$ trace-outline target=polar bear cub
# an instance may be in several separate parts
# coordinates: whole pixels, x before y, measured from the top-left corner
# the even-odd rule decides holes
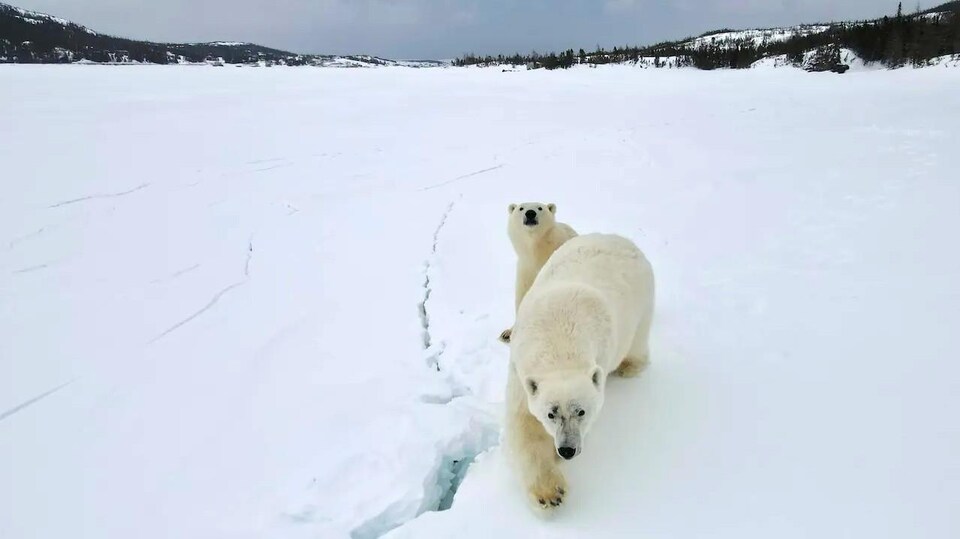
[[[556,205],[536,202],[509,204],[508,234],[518,258],[516,271],[515,294],[515,309],[519,307],[521,301],[542,267],[554,252],[564,243],[577,235],[573,228],[566,224],[556,221]],[[512,329],[508,329],[501,333],[500,340],[505,343],[510,341]]]
[[[506,400],[505,442],[532,502],[546,510],[560,505],[568,487],[559,466],[561,459],[571,460],[582,452],[586,435],[603,407],[605,382],[608,374],[629,377],[637,375],[648,362],[648,337],[654,306],[654,280],[651,266],[641,251],[628,239],[616,235],[590,234],[571,239],[561,246],[546,263],[523,299],[517,314],[514,336],[510,344],[510,364]]]

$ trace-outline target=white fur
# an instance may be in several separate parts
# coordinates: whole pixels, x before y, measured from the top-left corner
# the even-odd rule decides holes
[[[590,234],[569,240],[549,258],[520,304],[511,345],[511,360],[507,388],[506,440],[531,498],[536,504],[548,509],[560,504],[567,486],[558,465],[560,448],[581,451],[583,438],[602,408],[606,376],[611,373],[626,376],[636,375],[648,361],[647,340],[653,312],[654,288],[653,271],[642,253],[630,240],[614,235]]]
[[[556,205],[537,202],[525,202],[525,203],[509,205],[508,234],[517,256],[515,291],[515,309],[519,308],[520,303],[543,266],[553,253],[564,243],[577,235],[574,229],[566,224],[556,221]],[[534,226],[524,225],[524,214],[531,210],[536,212],[538,224]],[[513,330],[507,329],[501,335],[502,342],[509,342]]]

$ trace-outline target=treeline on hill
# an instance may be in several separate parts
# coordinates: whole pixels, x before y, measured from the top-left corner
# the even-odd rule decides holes
[[[92,32],[82,26],[50,17],[26,16],[11,6],[0,4],[0,62],[35,63],[64,63],[81,60],[97,62],[135,62],[165,64],[182,61],[191,62],[202,62],[222,59],[225,63],[253,63],[261,61],[291,65],[305,64],[309,61],[308,57],[250,44],[201,43],[197,44],[161,44],[114,37]]]
[[[567,68],[575,64],[599,64],[637,62],[641,58],[653,58],[655,67],[667,65],[662,59],[671,58],[670,66],[691,66],[703,69],[732,68],[747,68],[760,59],[785,55],[790,62],[807,67],[811,70],[844,70],[840,57],[840,48],[850,49],[866,62],[877,62],[889,67],[900,67],[908,64],[922,65],[934,58],[960,53],[960,0],[920,13],[905,16],[900,5],[895,16],[871,21],[831,24],[825,32],[800,32],[784,41],[766,42],[758,45],[751,39],[728,40],[708,45],[695,43],[694,39],[662,43],[646,47],[615,47],[610,51],[599,48],[592,52],[569,50],[559,53],[502,56],[484,56],[466,55],[454,61],[455,65],[511,64],[550,69]],[[729,31],[705,33],[703,37]]]

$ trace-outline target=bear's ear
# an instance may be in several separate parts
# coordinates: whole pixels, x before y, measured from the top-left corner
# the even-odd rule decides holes
[[[599,389],[601,384],[602,378],[602,370],[599,366],[594,368],[591,374],[591,379],[593,384]]]
[[[555,214],[556,212],[556,204],[551,203],[547,205],[548,210],[552,213]]]
[[[525,386],[530,395],[533,396],[535,395],[538,389],[538,385],[536,381],[531,378],[527,378],[525,381]]]
[[[517,207],[517,204],[510,204],[508,207],[508,212],[512,214]]]

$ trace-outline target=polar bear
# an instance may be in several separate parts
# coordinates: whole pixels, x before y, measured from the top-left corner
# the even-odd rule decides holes
[[[568,225],[556,221],[556,205],[536,202],[509,204],[508,234],[518,258],[516,271],[515,294],[515,311],[519,306],[521,301],[542,267],[554,252],[564,243],[578,234]],[[500,340],[506,344],[510,341],[512,329],[507,329],[501,333]]]
[[[561,246],[545,264],[521,303],[515,323],[516,333],[510,344],[510,364],[506,394],[505,442],[532,502],[547,510],[562,504],[567,486],[559,467],[561,459],[570,460],[581,453],[585,436],[598,416],[604,401],[604,390],[607,374],[630,377],[638,375],[648,361],[648,336],[653,314],[654,281],[652,268],[643,254],[630,240],[616,235],[590,234],[571,239]]]

